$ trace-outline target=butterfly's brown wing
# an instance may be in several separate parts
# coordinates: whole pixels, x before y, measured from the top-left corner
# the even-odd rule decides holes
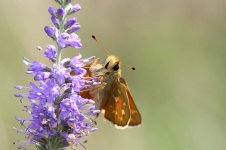
[[[86,70],[86,75],[85,73],[84,77],[91,77],[95,72],[95,65],[100,64],[99,61],[100,61],[99,58],[97,58],[85,64],[84,67]],[[85,89],[81,91],[80,91],[79,95],[84,98],[89,99],[93,99],[95,100],[93,95],[91,94],[90,93],[91,90],[94,90],[90,88],[91,89]],[[71,74],[72,76],[76,74],[72,71],[70,74]],[[94,88],[96,88],[95,86]]]
[[[89,92],[90,91],[82,91],[78,94],[83,98],[88,99],[92,99],[92,97]]]
[[[92,96],[90,94],[88,89],[83,89],[85,90],[80,91],[79,95],[84,98],[88,99],[92,99]],[[86,67],[86,71],[87,71],[85,75],[83,76],[86,77],[91,77],[91,72],[89,70],[90,64],[89,64],[84,67]],[[72,71],[71,75],[73,73]]]
[[[105,93],[101,103],[101,107],[104,111],[105,112],[104,117],[110,121],[114,124],[118,126],[123,127],[127,126],[130,118],[130,111],[128,98],[126,90],[126,87],[118,81],[114,81],[112,84],[105,87]]]
[[[139,111],[137,108],[131,95],[127,85],[124,79],[122,78],[120,78],[120,83],[125,85],[125,86],[127,89],[127,95],[129,100],[129,104],[130,110],[131,115],[129,123],[129,126],[135,126],[141,124],[142,121],[140,112]]]

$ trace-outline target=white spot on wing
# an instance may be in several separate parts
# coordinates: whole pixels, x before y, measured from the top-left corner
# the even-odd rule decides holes
[[[119,101],[119,97],[115,97],[115,102],[117,103]]]
[[[135,114],[138,112],[133,110],[133,111],[130,113]]]
[[[114,110],[111,112],[116,115],[118,114],[118,112]]]
[[[102,114],[105,114],[105,110],[103,108],[101,111]]]
[[[124,117],[125,114],[125,110],[123,109],[122,108],[121,112]]]

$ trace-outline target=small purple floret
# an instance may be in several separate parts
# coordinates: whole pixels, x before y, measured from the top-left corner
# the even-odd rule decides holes
[[[57,31],[58,30],[54,27],[46,26],[44,29],[44,30],[48,36],[52,37],[50,38],[55,38]]]
[[[24,87],[19,85],[17,85],[15,86],[13,87],[19,90],[23,89]]]
[[[59,28],[59,24],[60,24],[59,20],[54,16],[51,16],[51,20],[54,25],[58,28]]]
[[[34,62],[33,61],[31,65],[28,69],[28,71],[39,72],[39,71],[43,71],[46,67],[47,66],[43,64],[35,61]]]
[[[50,59],[55,59],[56,57],[56,52],[57,54],[55,46],[51,45],[48,45],[47,48],[44,53],[44,56]]]
[[[76,23],[69,29],[69,33],[72,33],[80,29],[80,24]]]
[[[71,34],[65,33],[63,33],[59,35],[57,41],[58,43],[61,48],[66,48],[64,47],[70,46],[76,48],[77,48],[77,49],[82,47],[81,41],[77,34],[73,33]]]
[[[65,25],[65,28],[68,28],[72,26],[77,22],[76,18],[72,18],[68,19]]]
[[[60,9],[57,9],[56,15],[59,17],[63,17],[65,12],[63,8],[58,8]]]
[[[48,11],[51,15],[55,15],[56,11],[54,7],[50,6],[48,9]]]
[[[77,5],[72,6],[71,11],[73,13],[79,11],[81,8],[80,4],[75,4]]]

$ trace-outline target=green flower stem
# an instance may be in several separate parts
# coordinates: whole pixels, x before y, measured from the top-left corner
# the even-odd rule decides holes
[[[36,144],[36,150],[65,150],[67,146],[68,148],[69,144],[64,141],[63,137],[59,136],[61,135],[55,135],[57,136],[50,137],[46,139],[44,139],[44,138],[39,141],[40,142]]]
[[[60,21],[59,30],[59,34],[63,33],[65,31],[64,28],[65,21],[66,17],[66,12]],[[60,65],[61,59],[62,55],[61,57],[62,53],[62,48],[60,48],[60,47],[57,43],[58,47],[56,61],[56,63],[59,68]],[[64,8],[65,10],[65,5]]]
[[[62,49],[58,46],[57,56],[56,59],[56,63],[59,68],[61,60],[62,50],[61,52]]]

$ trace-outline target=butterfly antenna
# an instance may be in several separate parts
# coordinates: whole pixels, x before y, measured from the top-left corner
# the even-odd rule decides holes
[[[97,43],[103,51],[109,55],[111,55],[111,54],[108,49],[107,49],[101,45],[99,41],[94,34],[93,36],[92,34],[92,37]],[[122,64],[132,70],[136,70],[136,68],[134,67],[132,67],[126,64]]]
[[[92,34],[92,37],[97,43],[103,51],[109,55],[111,54],[108,49],[107,49],[101,45],[99,41],[94,34],[93,36]]]
[[[136,70],[136,68],[134,67],[132,67],[126,64],[123,63],[121,64],[127,67],[132,70]]]

